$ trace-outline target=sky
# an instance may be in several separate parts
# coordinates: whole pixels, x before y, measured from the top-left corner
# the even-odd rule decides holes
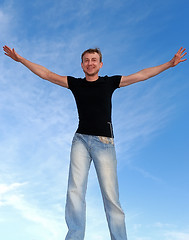
[[[169,61],[181,46],[189,50],[188,14],[189,2],[185,0],[142,0],[94,0],[53,0],[35,0],[31,1],[19,0],[0,0],[0,161],[0,235],[2,240],[64,240],[67,230],[64,215],[71,142],[78,123],[76,107],[71,91],[41,79],[32,73],[28,69],[4,55],[2,48],[5,44],[15,49],[19,54],[33,62],[40,64],[61,75],[69,75],[77,77],[84,77],[80,64],[80,55],[85,49],[99,46],[103,54],[103,67],[100,71],[100,76],[119,74],[125,76],[145,68],[155,66]],[[151,79],[116,90],[112,98],[113,109],[112,118],[114,126],[115,143],[117,155],[120,201],[125,214],[128,240],[189,240],[189,234],[189,129],[189,83],[188,79],[189,73],[188,60],[172,68]],[[87,211],[86,240],[106,240],[110,238],[95,170],[92,164],[90,171],[87,194]]]

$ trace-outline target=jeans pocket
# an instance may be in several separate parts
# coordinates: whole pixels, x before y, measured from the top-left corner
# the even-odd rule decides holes
[[[103,143],[105,144],[109,144],[114,145],[114,139],[109,137],[98,136],[99,140]]]

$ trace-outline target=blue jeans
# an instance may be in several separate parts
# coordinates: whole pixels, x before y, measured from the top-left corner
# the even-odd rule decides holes
[[[87,186],[88,175],[91,162],[93,160],[97,174],[103,199],[104,206],[109,229],[110,230],[111,240],[126,240],[125,216],[123,211],[120,206],[119,197],[117,175],[117,162],[114,144],[112,138],[93,136],[76,133],[73,139],[72,145],[69,175],[67,196],[66,209],[66,221],[68,228],[68,232],[65,240],[84,240],[86,217],[86,205],[85,198]]]

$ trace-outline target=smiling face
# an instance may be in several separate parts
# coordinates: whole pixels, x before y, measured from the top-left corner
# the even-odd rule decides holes
[[[94,52],[95,53],[85,53],[82,60],[81,66],[85,74],[86,78],[87,79],[92,80],[96,80],[98,77],[98,73],[103,64],[100,60],[100,57],[98,53]]]

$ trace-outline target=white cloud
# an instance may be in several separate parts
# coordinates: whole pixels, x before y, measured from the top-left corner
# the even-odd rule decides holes
[[[178,231],[177,229],[181,228],[177,225],[176,225],[171,222],[170,223],[158,222],[150,224],[148,224],[149,220],[141,219],[136,219],[138,218],[132,220],[135,220],[133,221],[129,221],[132,219],[128,219],[129,227],[128,237],[134,240],[157,240],[161,239],[170,240],[188,240],[189,234],[187,230],[182,230]],[[135,222],[139,220],[144,222],[136,224],[138,223]]]
[[[0,184],[0,194],[4,194],[8,192],[12,191],[26,184],[27,183],[13,183],[9,185],[5,184]]]
[[[154,225],[154,227],[163,228],[175,228],[176,226],[172,224],[168,223],[156,222]]]
[[[12,7],[12,4],[10,0],[10,2],[6,1],[6,2],[3,6],[3,3],[0,8],[0,23],[1,41],[0,45],[1,44],[4,42],[9,42],[11,40],[12,42],[15,38],[15,35],[13,34],[16,21],[15,13]]]
[[[174,231],[168,231],[170,232],[166,232],[165,235],[165,240],[188,240],[189,238],[189,234],[188,232]]]
[[[114,120],[115,124],[116,135],[118,135],[117,144],[118,142],[118,151],[121,147],[121,151],[127,152],[129,157],[130,150],[132,149],[132,153],[136,152],[147,144],[160,130],[164,128],[169,121],[172,115],[175,106],[172,102],[170,105],[169,98],[165,86],[164,87],[165,91],[159,89],[162,89],[162,82],[153,85],[149,87],[147,83],[140,83],[128,89],[117,90],[121,93],[116,93],[115,100]],[[132,88],[135,87],[135,89]]]
[[[11,184],[0,184],[0,207],[7,205],[9,205],[7,199],[9,199],[9,197],[13,194],[14,194],[18,191],[19,191],[22,186],[26,184],[27,183],[13,183]]]
[[[131,165],[133,164],[128,164],[128,165],[130,168],[131,169],[140,173],[144,178],[148,178],[154,181],[159,183],[163,183],[163,180],[158,177],[153,175],[147,171],[141,168],[134,166]]]
[[[13,212],[17,210],[17,214],[21,216],[23,219],[41,226],[42,231],[37,236],[39,237],[43,235],[46,236],[46,239],[56,239],[61,236],[65,232],[65,228],[63,218],[63,216],[59,216],[61,215],[53,212],[54,211],[48,210],[42,210],[40,206],[40,208],[30,204],[29,202],[25,200],[23,195],[21,194],[17,194],[13,193],[8,195],[4,198],[4,205],[11,207]],[[35,227],[33,229],[35,232]]]
[[[6,14],[0,9],[0,20],[2,24],[1,26],[2,28],[2,25],[7,24],[9,21],[10,17]]]
[[[1,99],[0,104],[0,163],[2,183],[0,190],[3,197],[0,201],[1,207],[5,206],[23,218],[23,222],[29,222],[28,226],[33,223],[39,230],[35,235],[35,239],[63,239],[62,235],[66,230],[62,223],[64,215],[63,211],[67,181],[67,176],[71,139],[77,125],[77,117],[73,99],[69,91],[45,82],[37,78],[21,65],[13,62],[4,56],[0,56],[1,87],[0,92]],[[126,59],[134,58],[134,64],[141,62],[147,64],[147,51],[139,58],[134,49],[133,39],[138,42],[146,33],[143,29],[146,25],[140,26],[140,32],[135,24],[143,22],[151,13],[151,6],[145,5],[145,12],[137,5],[132,5],[135,9],[134,14],[128,7],[120,12],[116,12],[123,7],[123,1],[117,1],[107,0],[103,2],[87,1],[77,1],[75,5],[72,1],[39,1],[31,2],[32,7],[36,4],[32,19],[38,19],[43,29],[38,26],[33,33],[32,22],[19,28],[17,33],[15,26],[21,20],[12,9],[10,3],[6,9],[0,8],[0,19],[1,23],[0,30],[2,40],[13,45],[18,52],[32,61],[39,63],[62,75],[70,75],[81,76],[80,63],[80,52],[90,45],[99,45],[108,58],[104,66],[105,74],[122,70],[126,73],[125,64],[130,71],[137,68],[127,64],[128,60],[124,59],[124,65],[120,56],[133,52]],[[133,92],[131,88],[122,90],[115,99],[115,117],[117,150],[120,155],[127,153],[127,159],[131,160],[130,156],[135,153],[157,134],[159,130],[164,128],[170,119],[174,107],[166,98],[170,93],[161,83],[146,89],[135,86]],[[88,229],[87,236],[92,240],[108,239],[109,235],[102,207],[96,209],[97,198],[101,198],[96,195],[96,178],[92,178],[90,195],[87,202],[88,216]],[[188,240],[188,233],[170,231],[166,233],[167,240]],[[139,168],[133,164],[133,168],[144,176],[157,181],[162,180],[143,169]],[[158,53],[155,49],[151,54],[149,64],[159,62],[153,55]],[[139,238],[135,236],[134,240],[155,240],[138,234]],[[137,232],[144,227],[137,223],[134,227]],[[164,229],[169,226],[157,223],[156,227]],[[24,31],[29,31],[30,38],[24,35]],[[148,37],[153,33],[152,29],[147,33]],[[18,10],[16,1],[14,11]],[[156,32],[162,29],[153,28]],[[23,4],[22,12],[26,3],[26,0]],[[126,5],[133,4],[130,0]],[[165,236],[161,234],[160,240]],[[42,9],[39,15],[38,9]],[[48,37],[44,32],[48,31]],[[116,67],[117,57],[119,61]]]
[[[10,15],[4,11],[5,10],[0,8],[0,23],[1,23],[0,25],[1,37],[6,33],[8,26],[11,20],[11,15]]]

